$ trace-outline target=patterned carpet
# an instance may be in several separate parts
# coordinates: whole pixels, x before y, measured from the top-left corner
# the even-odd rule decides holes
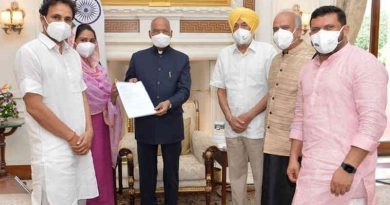
[[[179,195],[179,205],[205,205],[205,195],[203,194],[183,194]],[[378,203],[378,205],[389,205],[390,203],[390,186],[388,185],[377,185],[377,190],[376,188]],[[125,193],[121,196],[118,195],[118,205],[127,205],[129,204]],[[215,205],[220,205],[221,203],[221,198],[214,192],[211,199],[212,203],[210,204]],[[247,205],[251,205],[255,204],[253,202],[254,192],[252,191],[253,192],[248,192],[248,201]],[[164,205],[163,199],[163,195],[159,195],[158,198],[158,205]],[[228,193],[227,198],[227,204],[231,204],[231,197],[230,193]],[[137,198],[136,201],[136,205],[140,204],[139,198]]]
[[[178,205],[205,205],[206,203],[205,194],[200,194],[196,193],[192,194],[187,193],[183,194],[180,194],[179,197]],[[220,205],[221,203],[221,197],[216,193],[220,191],[213,192],[213,193],[211,197],[211,205]],[[118,195],[118,204],[116,205],[127,205],[129,204],[128,199],[128,195],[124,193],[123,195]],[[248,195],[248,201],[247,205],[252,205],[253,204],[254,192],[249,190]],[[158,195],[158,205],[164,205],[164,196],[162,195]],[[227,204],[231,204],[231,197],[230,192],[228,192],[227,197]],[[138,198],[137,196],[135,205],[139,205],[140,203],[139,196]]]
[[[30,196],[29,194],[0,194],[0,205],[31,205]],[[179,197],[179,205],[205,205],[205,194],[180,194]],[[376,192],[378,201],[378,205],[390,205],[390,185],[377,184]],[[128,197],[127,193],[122,195],[118,195],[118,201],[117,205],[128,205]],[[221,199],[216,192],[213,192],[211,200],[213,205],[220,205],[221,203],[220,201]],[[248,192],[248,205],[254,204],[253,202],[254,192]],[[164,205],[163,199],[163,195],[158,195],[158,205]],[[227,200],[227,204],[231,204],[231,197],[228,192]],[[139,197],[136,200],[136,205],[140,204]],[[32,181],[27,181],[29,186]],[[389,174],[390,174],[390,170],[386,170]],[[124,193],[126,192],[124,189]]]

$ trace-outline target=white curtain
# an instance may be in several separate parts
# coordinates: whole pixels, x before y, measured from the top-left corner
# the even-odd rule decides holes
[[[347,23],[350,27],[349,37],[349,41],[353,44],[354,43],[359,32],[361,27],[366,8],[367,2],[367,0],[351,1],[353,0],[337,0],[336,5],[345,11],[345,12],[347,16]]]

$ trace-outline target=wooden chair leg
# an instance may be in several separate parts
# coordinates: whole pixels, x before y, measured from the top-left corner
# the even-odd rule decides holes
[[[210,205],[211,203],[211,193],[210,192],[206,192],[206,205]]]
[[[117,199],[116,184],[116,168],[114,168],[112,169],[113,173],[113,184],[114,188],[113,186],[114,194],[113,192],[114,196],[114,199],[115,205],[117,205]]]
[[[121,164],[122,160],[121,155],[119,155],[117,160],[118,170],[118,193],[121,194],[123,193],[123,189],[122,176],[123,178],[122,171],[122,162]]]
[[[134,168],[133,155],[131,151],[126,155],[127,160],[127,164],[128,178],[129,196],[129,201],[130,205],[134,205],[135,203],[135,197],[134,180]]]
[[[206,191],[205,189],[206,195],[206,205],[210,205],[211,201],[211,194],[213,190],[214,174],[214,160],[213,155],[214,151],[212,148],[208,148],[203,154],[203,157],[205,166],[205,170],[206,176],[205,175],[206,183]]]
[[[129,200],[130,205],[135,205],[135,193],[133,192],[134,193],[130,193]]]

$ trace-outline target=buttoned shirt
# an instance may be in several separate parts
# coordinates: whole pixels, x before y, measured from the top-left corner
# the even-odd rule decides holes
[[[44,34],[39,34],[38,38],[22,46],[18,51],[16,55],[15,68],[15,75],[21,92],[23,97],[27,93],[37,94],[41,96],[44,104],[64,123],[71,129],[75,131],[79,136],[85,132],[85,110],[82,92],[87,88],[82,79],[82,68],[79,54],[65,42],[62,54],[59,51],[59,46]],[[31,163],[33,178],[32,204],[41,204],[41,200],[42,192],[44,192],[50,202],[57,204],[76,204],[79,199],[95,198],[98,194],[96,179],[92,160],[91,151],[84,155],[75,155],[67,141],[60,137],[54,135],[39,124],[33,117],[26,113],[25,119],[31,147]]]
[[[226,89],[228,106],[233,116],[238,116],[247,112],[252,108],[267,94],[268,90],[267,80],[271,63],[273,58],[276,54],[276,51],[273,46],[267,43],[252,41],[246,52],[244,54],[239,51],[236,45],[232,45],[225,48],[221,51],[218,57],[210,84],[215,87],[219,88]],[[258,139],[263,138],[264,128],[264,122],[265,112],[262,112],[253,119],[249,124],[246,130],[242,133],[238,133],[234,132],[228,123],[225,123],[225,137],[245,137],[253,139]]]
[[[349,204],[350,199],[367,197],[367,205],[375,205],[375,171],[377,159],[377,147],[387,123],[385,111],[387,102],[387,90],[388,76],[384,67],[374,56],[363,50],[348,44],[320,64],[318,56],[304,67],[300,77],[296,105],[295,115],[289,138],[303,141],[302,156],[302,166],[299,173],[293,205],[305,205],[309,204],[326,205],[342,205]],[[369,152],[357,169],[350,191],[343,196],[336,196],[330,193],[330,183],[334,172],[338,169],[350,150],[351,146],[357,147]]]
[[[270,71],[268,80],[269,96],[267,105],[264,144],[264,153],[282,156],[290,156],[290,151],[291,143],[289,138],[290,128],[294,115],[295,105],[298,86],[298,81],[300,72],[304,65],[308,63],[312,58],[315,52],[312,46],[303,41],[292,49],[287,52],[278,54],[273,60]]]
[[[153,47],[133,53],[125,79],[126,81],[132,78],[136,78],[143,83],[148,94],[154,106],[166,100],[170,101],[172,106],[165,115],[160,117],[155,115],[151,116],[135,118],[135,136],[138,141],[148,144],[168,144],[178,142],[182,140],[184,136],[184,131],[182,115],[182,104],[186,102],[190,95],[191,84],[190,67],[189,59],[187,55],[168,46],[160,53],[156,47]]]

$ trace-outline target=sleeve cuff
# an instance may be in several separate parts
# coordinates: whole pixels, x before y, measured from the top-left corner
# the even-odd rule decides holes
[[[354,146],[370,152],[372,152],[376,150],[380,143],[379,142],[372,139],[369,136],[358,133],[353,138],[352,142],[352,146]]]
[[[174,97],[172,97],[167,100],[169,100],[171,104],[171,108],[176,108],[178,105],[179,104]]]
[[[215,81],[211,81],[213,82],[210,82],[210,85],[214,87],[219,88],[225,89],[225,87],[224,83]]]
[[[20,83],[20,89],[22,93],[22,97],[23,96],[27,93],[33,93],[38,94],[42,96],[43,96],[43,92],[41,84],[38,82],[29,78],[24,78]]]
[[[289,138],[292,139],[303,141],[303,134],[302,130],[292,129],[290,131]]]

